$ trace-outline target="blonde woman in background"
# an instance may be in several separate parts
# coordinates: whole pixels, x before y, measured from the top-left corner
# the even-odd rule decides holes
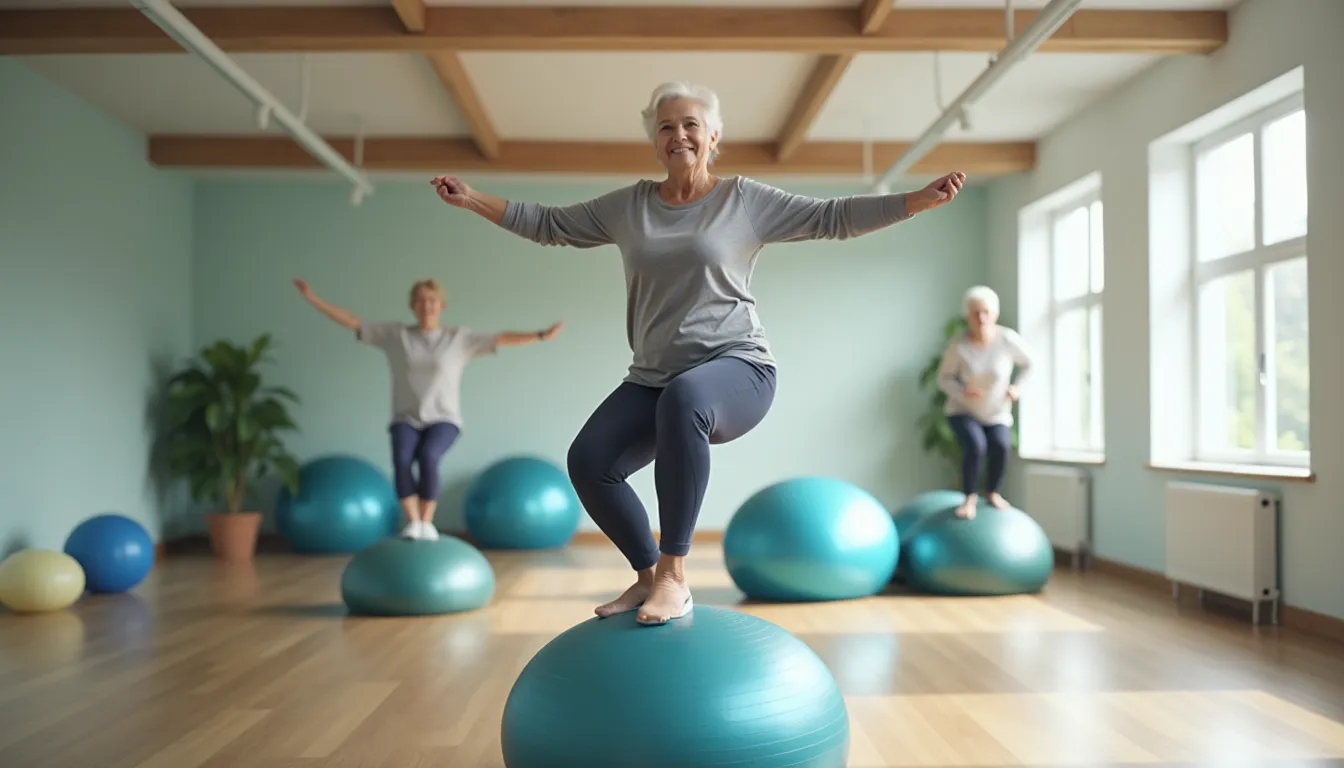
[[[293,283],[311,305],[335,322],[355,332],[357,341],[382,349],[387,359],[392,377],[392,420],[389,427],[396,490],[408,522],[401,535],[407,539],[434,540],[440,537],[432,522],[441,488],[439,461],[460,435],[463,423],[460,402],[460,381],[466,365],[476,357],[495,353],[502,346],[514,346],[552,339],[561,328],[560,322],[543,331],[486,333],[459,326],[442,326],[439,318],[446,304],[443,286],[434,279],[419,280],[411,287],[409,300],[416,322],[409,325],[399,322],[366,323],[350,311],[320,299],[306,282],[296,278]]]
[[[997,509],[1010,506],[999,492],[1011,446],[1012,407],[1030,370],[1032,356],[1021,338],[1014,330],[998,325],[999,297],[990,287],[976,286],[966,292],[962,303],[969,329],[966,333],[951,340],[945,350],[938,373],[939,388],[948,396],[945,412],[962,448],[962,488],[967,497],[956,511],[957,516],[969,519],[974,517],[979,499],[977,488],[981,467],[988,458],[988,474],[985,487],[988,502]]]

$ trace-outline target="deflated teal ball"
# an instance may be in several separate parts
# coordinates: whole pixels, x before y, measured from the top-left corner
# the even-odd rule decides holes
[[[490,602],[495,586],[495,577],[490,563],[478,550],[458,538],[446,536],[434,541],[386,538],[356,554],[347,564],[341,579],[342,598],[351,614],[387,616],[403,616],[454,613],[478,609]]]
[[[910,531],[902,550],[903,571],[908,585],[919,591],[942,595],[978,596],[1034,593],[1044,588],[1054,568],[1053,547],[1040,525],[1023,511],[1013,508],[982,507],[973,519],[957,518],[953,508],[927,518]]]

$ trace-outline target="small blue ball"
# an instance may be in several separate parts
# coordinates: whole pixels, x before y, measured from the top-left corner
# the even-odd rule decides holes
[[[127,517],[116,514],[102,514],[83,521],[70,533],[64,545],[64,552],[77,561],[85,572],[86,590],[96,593],[118,593],[127,591],[138,585],[149,573],[155,561],[154,545],[149,534],[141,524]]]

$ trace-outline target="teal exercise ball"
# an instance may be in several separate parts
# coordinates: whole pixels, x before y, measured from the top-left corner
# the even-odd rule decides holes
[[[304,464],[300,469],[299,488],[297,497],[282,485],[276,505],[275,516],[277,530],[295,552],[308,554],[355,553],[398,531],[401,513],[395,489],[386,475],[368,462],[351,456],[333,455],[318,458]]]
[[[870,596],[886,588],[897,565],[900,549],[896,528],[886,508],[866,490],[846,481],[825,477],[802,477],[775,483],[753,494],[735,511],[725,531],[723,545],[726,568],[733,582],[751,599],[785,601],[817,601],[849,599]]]
[[[717,768],[726,766],[840,768],[847,764],[850,736],[847,706],[831,671],[808,645],[777,625],[750,615],[722,608],[698,606],[687,616],[653,628],[637,625],[635,611],[584,621],[552,639],[525,665],[507,697],[502,718],[501,741],[505,768]]]
[[[342,598],[351,614],[383,616],[405,616],[454,613],[479,609],[489,602],[495,590],[495,577],[490,563],[476,548],[458,538],[447,536],[431,541],[422,541],[389,536],[354,555],[344,569],[341,580]]]
[[[476,477],[467,491],[464,502],[464,520],[469,533],[476,545],[486,549],[549,549],[563,546],[574,536],[580,523],[582,506],[566,473],[556,465],[543,459],[523,456],[507,458],[493,464]]]
[[[939,489],[922,493],[893,512],[892,517],[897,529],[902,547],[908,540],[911,532],[926,519],[932,516],[949,510],[953,510],[965,501],[966,496],[963,492],[946,489]],[[907,564],[903,559],[897,566],[895,573],[896,580],[903,580]],[[983,496],[979,496],[977,509],[988,508],[988,503]]]
[[[990,596],[1032,593],[1042,590],[1053,571],[1054,555],[1051,543],[1039,524],[1024,512],[1011,507],[1003,509],[984,507],[971,519],[957,518],[954,509],[945,510],[926,519],[910,532],[902,553],[906,583],[917,590],[937,595]]]

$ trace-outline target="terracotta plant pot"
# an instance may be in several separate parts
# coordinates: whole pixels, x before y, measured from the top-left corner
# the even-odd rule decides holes
[[[240,512],[238,513],[210,513],[206,515],[211,546],[216,557],[226,560],[249,560],[253,558],[256,548],[262,514],[258,512]]]

